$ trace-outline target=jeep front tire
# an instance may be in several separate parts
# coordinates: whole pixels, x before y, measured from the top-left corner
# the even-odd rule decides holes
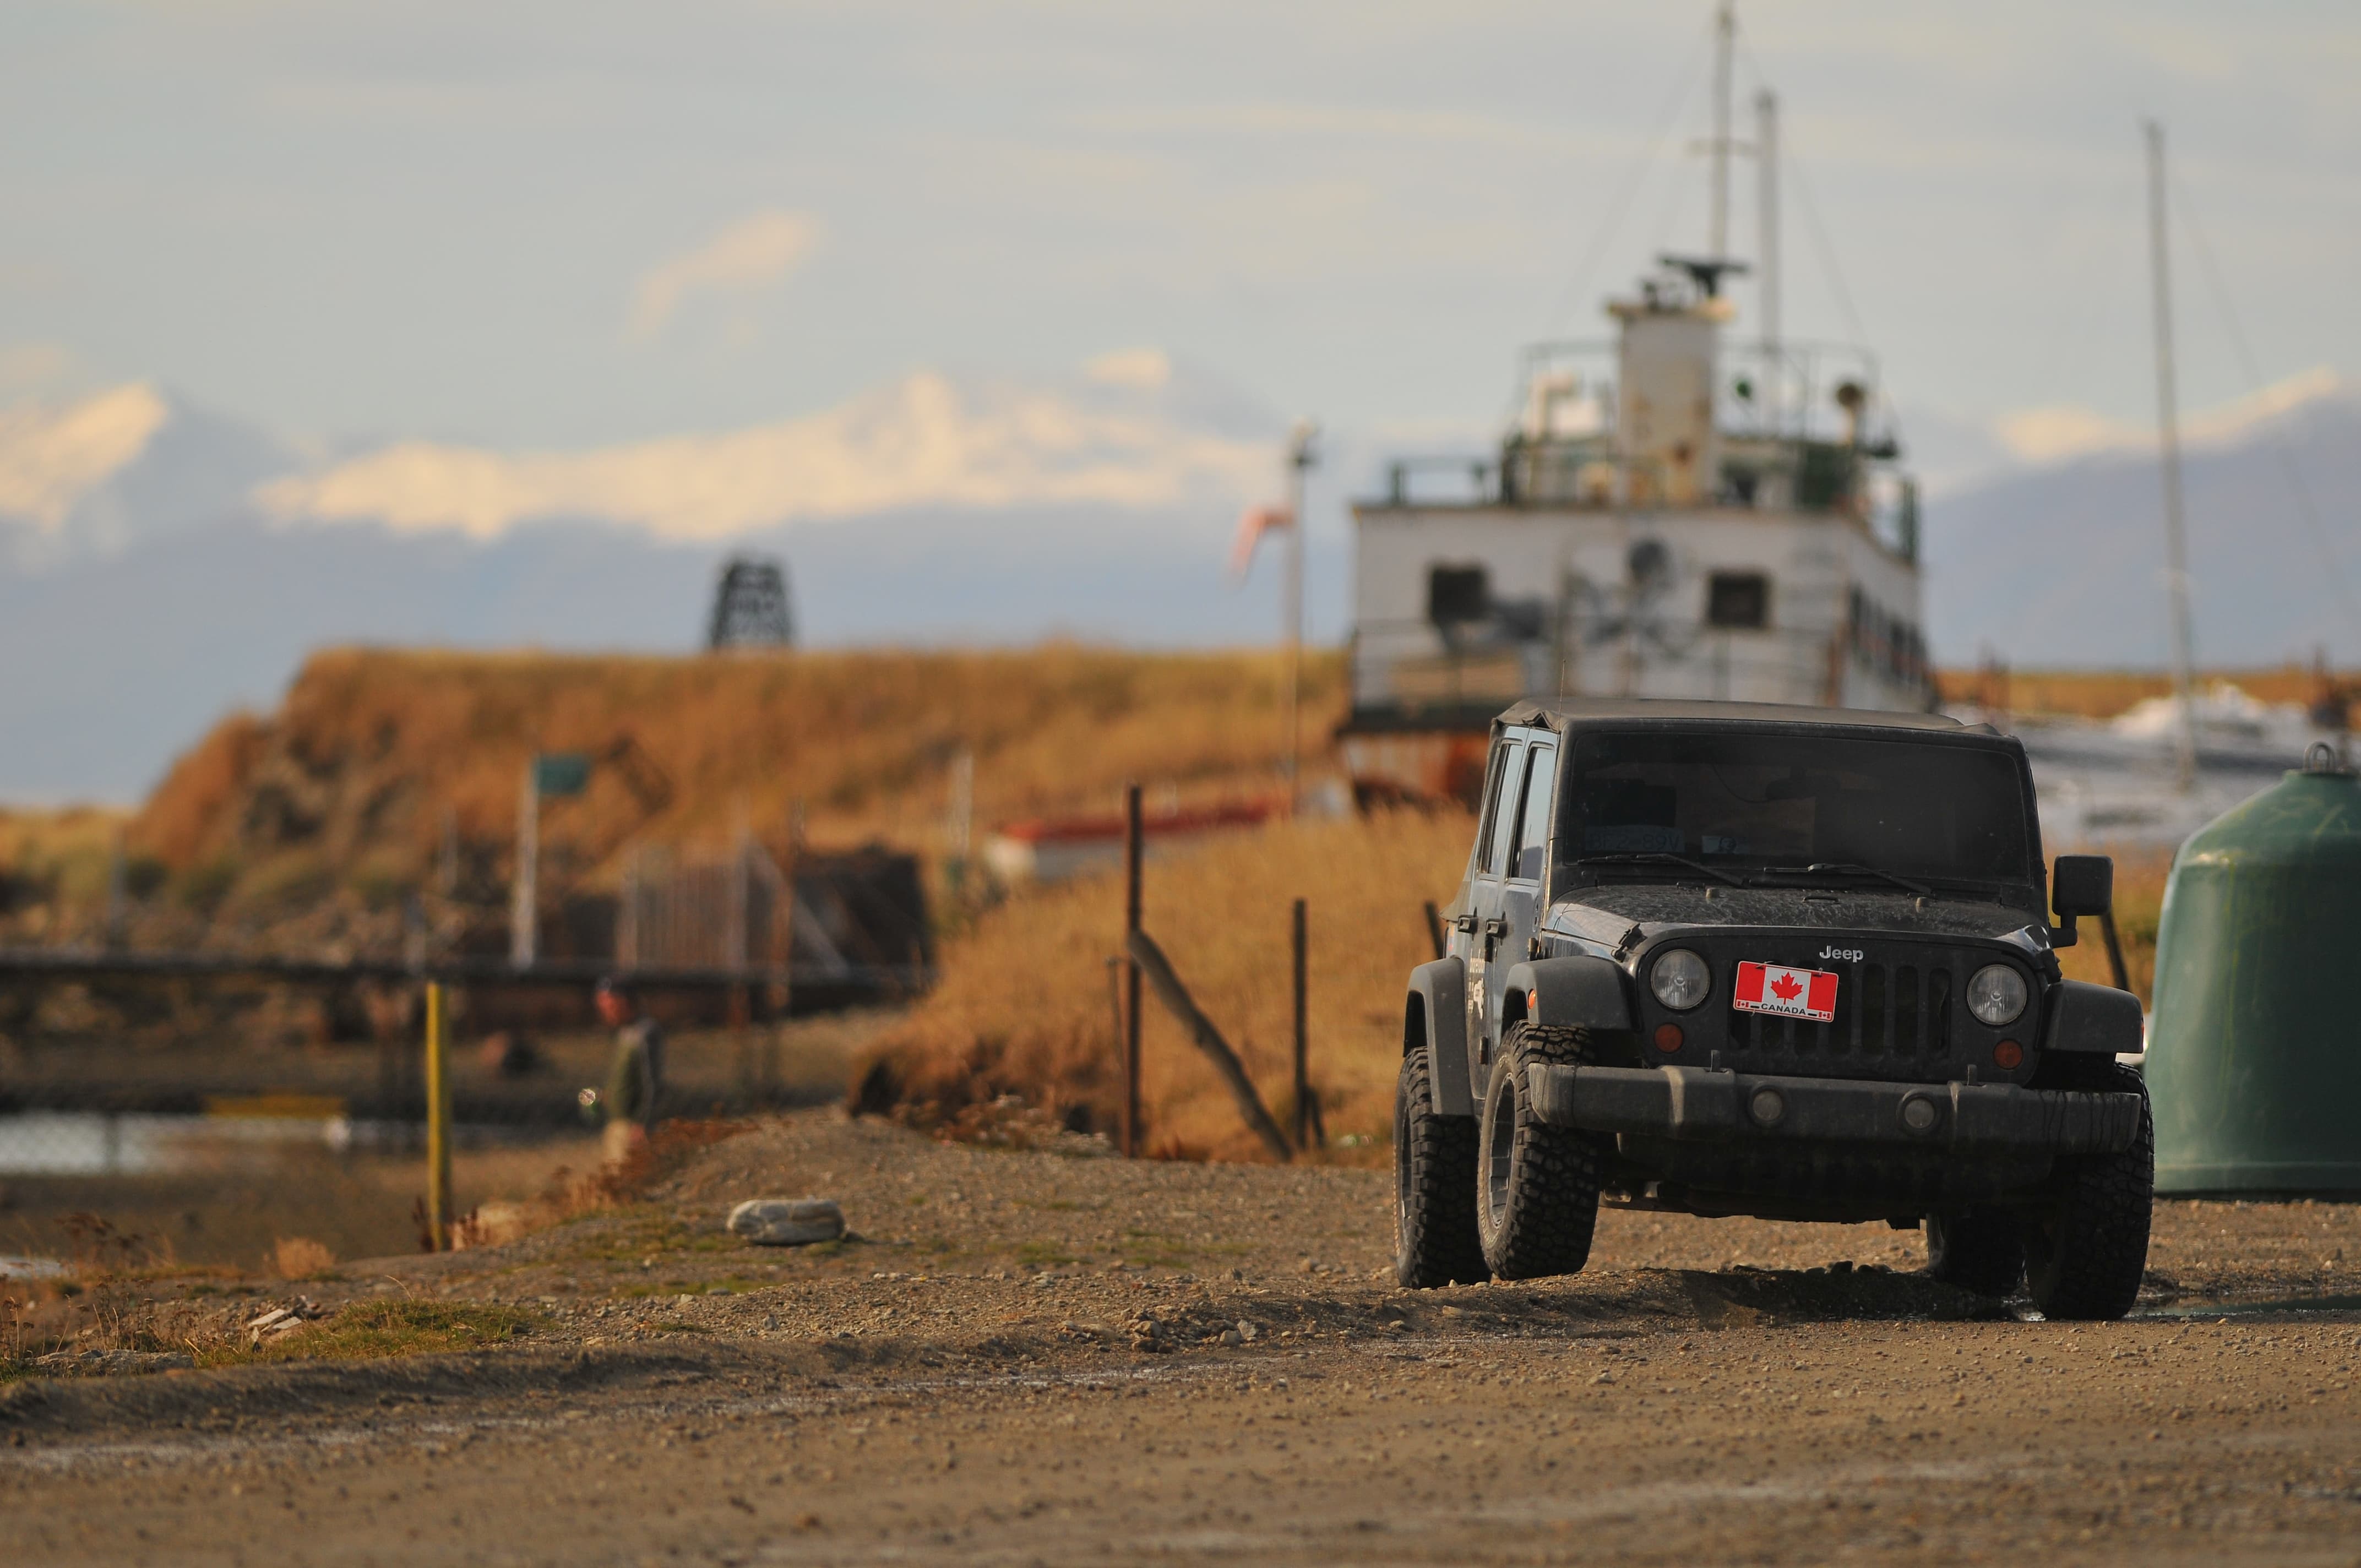
[[[2021,1232],[2030,1295],[2046,1318],[2060,1321],[2104,1321],[2123,1318],[2135,1304],[2144,1274],[2153,1212],[2154,1140],[2152,1117],[2141,1075],[2116,1063],[2103,1062],[2090,1088],[2140,1095],[2139,1131],[2129,1146],[2119,1153],[2066,1157],[2059,1160],[2048,1205],[2026,1217]]]
[[[1488,1274],[1477,1238],[1475,1195],[1478,1133],[1473,1117],[1439,1115],[1433,1108],[1431,1069],[1426,1051],[1421,1047],[1405,1055],[1399,1073],[1394,1133],[1397,1179],[1395,1273],[1404,1288],[1431,1288],[1451,1284],[1482,1282]]]
[[[1577,1065],[1594,1059],[1587,1031],[1538,1026],[1521,1022],[1508,1029],[1481,1112],[1476,1209],[1484,1260],[1497,1277],[1509,1280],[1576,1274],[1585,1266],[1593,1238],[1602,1176],[1611,1137],[1543,1123],[1532,1112],[1528,1070],[1534,1065]]]

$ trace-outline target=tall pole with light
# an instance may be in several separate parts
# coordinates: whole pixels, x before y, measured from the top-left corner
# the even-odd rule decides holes
[[[1284,767],[1289,813],[1291,817],[1301,806],[1301,681],[1304,603],[1304,497],[1306,471],[1316,463],[1316,424],[1300,421],[1291,434],[1288,458],[1288,524],[1282,598],[1284,672],[1281,695]]]
[[[2193,636],[2177,410],[2177,390],[2169,260],[2165,137],[2161,124],[2151,120],[2145,126],[2147,159],[2153,319],[2159,455],[2161,462],[2172,674],[2176,705],[2175,759],[2179,787],[2185,793],[2194,790],[2197,772],[2193,691]]]

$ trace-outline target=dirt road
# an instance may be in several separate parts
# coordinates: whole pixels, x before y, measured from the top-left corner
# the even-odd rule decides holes
[[[1609,1214],[1591,1271],[1573,1280],[1408,1294],[1384,1281],[1387,1179],[1378,1171],[1149,1165],[935,1146],[888,1128],[814,1113],[712,1147],[649,1203],[477,1254],[390,1261],[308,1289],[321,1304],[425,1301],[532,1314],[514,1343],[458,1354],[25,1381],[0,1388],[0,1505],[16,1562],[1078,1563],[1111,1560],[1751,1562],[2021,1560],[2352,1563],[2361,1557],[2361,1217],[2346,1205],[2166,1206],[2141,1317],[2113,1326],[2029,1322],[1918,1278],[1916,1234]],[[787,1255],[737,1247],[719,1229],[730,1198],[826,1191],[842,1199],[863,1242]]]

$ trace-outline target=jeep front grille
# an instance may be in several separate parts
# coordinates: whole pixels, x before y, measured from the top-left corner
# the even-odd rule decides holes
[[[1955,986],[1952,969],[1938,960],[1911,963],[1858,962],[1835,965],[1839,981],[1833,1021],[1823,1023],[1781,1018],[1725,1006],[1725,1041],[1736,1066],[1763,1069],[1777,1061],[1819,1062],[1832,1067],[1847,1060],[1892,1065],[1920,1060],[1932,1068],[1949,1057],[1952,1045]]]

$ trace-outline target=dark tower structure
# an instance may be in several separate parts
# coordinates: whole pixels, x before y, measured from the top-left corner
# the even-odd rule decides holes
[[[773,558],[743,556],[731,558],[724,566],[719,581],[708,630],[708,648],[715,651],[746,647],[786,647],[793,643],[793,626],[784,564]]]

